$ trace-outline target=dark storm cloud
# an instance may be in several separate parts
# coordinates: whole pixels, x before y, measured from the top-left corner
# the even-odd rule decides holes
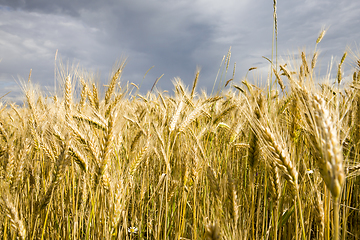
[[[0,0],[0,59],[0,96],[11,90],[8,99],[16,99],[21,91],[17,84],[19,76],[26,80],[31,68],[33,81],[51,90],[54,82],[54,59],[56,50],[64,61],[74,62],[91,71],[101,73],[101,81],[106,81],[114,63],[123,56],[129,56],[122,80],[140,84],[145,73],[151,66],[156,65],[148,73],[142,87],[144,93],[151,87],[156,78],[164,74],[158,85],[162,89],[172,90],[171,80],[179,75],[187,85],[191,85],[196,67],[201,66],[199,86],[211,90],[223,56],[231,46],[232,58],[230,66],[236,62],[236,81],[240,81],[250,67],[258,67],[259,74],[251,73],[262,77],[265,82],[269,64],[262,56],[271,57],[272,46],[273,2],[269,0],[253,1],[179,0],[125,0],[121,1],[69,0],[58,1],[38,0]],[[314,49],[317,36],[322,27],[331,27],[318,48],[321,52],[319,64],[323,64],[325,69],[333,54],[339,59],[347,45],[351,45],[360,38],[359,19],[360,3],[348,0],[341,1],[309,0],[278,1],[277,11],[278,21],[278,47],[279,61],[283,58],[295,58],[304,46],[310,52]]]
[[[43,13],[48,13],[62,14],[69,15],[75,17],[79,17],[79,10],[89,8],[95,9],[101,6],[103,3],[102,1],[90,0],[63,0],[59,1],[53,0],[1,0],[0,4],[4,6],[8,6],[16,10],[33,11]]]

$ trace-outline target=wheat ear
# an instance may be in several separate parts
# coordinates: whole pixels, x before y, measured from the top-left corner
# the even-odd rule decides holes
[[[230,206],[231,210],[230,213],[234,221],[234,226],[236,227],[238,222],[239,216],[238,198],[237,193],[234,182],[231,172],[231,170],[228,170],[228,189],[227,187],[228,194],[230,201]]]
[[[192,100],[195,92],[195,89],[197,84],[200,72],[200,69],[198,68],[196,69],[195,78],[193,84],[192,90],[190,96]]]
[[[92,98],[93,96],[92,100],[93,98],[94,108],[97,110],[99,110],[99,107],[100,103],[98,89],[95,83],[93,83],[92,88]]]
[[[344,62],[347,55],[347,52],[345,52],[342,57],[340,62],[338,66],[337,77],[338,84],[340,84],[342,79],[342,73],[341,69],[342,65]]]
[[[141,148],[141,149],[131,163],[129,167],[129,174],[132,176],[134,176],[135,173],[143,159],[147,151],[149,146],[149,142],[147,142],[145,146]]]
[[[313,70],[315,67],[317,60],[318,56],[318,52],[316,51],[313,56],[311,63],[311,69]]]
[[[265,127],[261,126],[262,131],[264,139],[269,149],[273,156],[272,160],[273,159],[277,167],[283,172],[286,179],[294,188],[297,192],[298,190],[298,183],[297,181],[298,177],[298,173],[293,164],[290,158],[288,151],[283,145],[282,141],[278,141],[278,139],[282,139],[280,137],[276,137],[269,127]]]
[[[71,77],[69,76],[66,77],[65,86],[65,112],[66,110],[65,116],[67,122],[68,120],[69,122],[71,113],[72,99],[72,94]]]
[[[175,128],[177,123],[177,122],[180,116],[180,114],[184,106],[184,102],[185,101],[181,100],[171,121],[169,129],[171,133]]]
[[[4,203],[5,211],[7,216],[10,220],[11,224],[13,227],[13,228],[17,230],[21,238],[25,240],[26,238],[26,229],[24,225],[24,223],[20,218],[19,214],[12,201],[4,194],[2,194],[2,198]]]
[[[84,80],[83,79],[79,80],[81,81],[82,87],[81,96],[79,104],[79,111],[81,112],[83,108],[85,105],[86,100],[88,91],[88,88]]]
[[[110,101],[112,95],[115,89],[116,83],[119,77],[120,76],[124,66],[124,61],[119,68],[117,70],[113,76],[111,80],[108,88],[105,94],[105,105],[108,105]]]
[[[304,71],[305,76],[306,78],[309,74],[310,75],[309,67],[307,61],[306,56],[304,52],[302,52],[301,55],[302,60],[302,64]]]
[[[325,183],[331,192],[334,198],[338,198],[341,191],[341,187],[345,180],[345,175],[343,167],[343,159],[342,150],[336,128],[334,123],[331,118],[330,113],[325,104],[325,102],[319,95],[314,95],[315,119],[319,133],[318,145],[321,147],[322,153],[323,158],[318,158],[318,163],[321,175]]]
[[[319,232],[320,239],[324,239],[325,220],[325,216],[324,211],[323,202],[322,200],[319,192],[315,190],[317,192],[313,193],[315,194],[315,202],[314,207],[315,205],[315,211],[317,212],[317,216],[316,218],[320,229]]]
[[[203,109],[203,106],[205,105],[201,105],[197,107],[196,107],[186,118],[182,123],[179,128],[180,133],[181,132],[185,131],[186,127],[196,119],[201,113]]]

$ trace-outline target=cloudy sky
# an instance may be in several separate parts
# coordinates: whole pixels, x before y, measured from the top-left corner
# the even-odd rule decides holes
[[[257,82],[266,81],[269,64],[262,56],[271,58],[273,23],[273,0],[221,0],[81,0],[0,0],[0,97],[11,92],[0,100],[18,101],[21,97],[21,79],[26,81],[32,68],[32,82],[37,83],[47,92],[54,91],[54,63],[55,55],[58,49],[57,58],[93,73],[105,85],[116,62],[127,56],[127,63],[122,78],[123,83],[132,82],[140,85],[147,70],[153,66],[146,76],[141,87],[143,93],[149,90],[157,78],[164,74],[157,85],[159,89],[173,91],[173,77],[179,77],[188,85],[192,84],[196,67],[201,67],[199,87],[211,92],[221,61],[231,45],[231,57],[230,68],[227,78],[231,77],[234,63],[236,62],[236,72],[234,83],[240,82],[251,66],[259,68],[249,73],[248,78],[255,78]],[[360,36],[360,1],[350,0],[278,0],[277,6],[278,28],[278,54],[286,59],[288,55],[295,59],[300,50],[306,49],[309,54],[313,51],[318,34],[324,28],[329,29],[318,47],[320,53],[318,65],[325,73],[333,55],[334,62],[338,62],[349,45],[357,53]],[[345,68],[345,75],[351,71],[351,58]]]

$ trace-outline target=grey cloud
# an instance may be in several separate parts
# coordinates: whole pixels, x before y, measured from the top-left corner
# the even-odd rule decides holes
[[[91,8],[95,9],[99,7],[104,3],[103,1],[89,0],[75,0],[77,1],[69,0],[60,0],[62,1],[54,0],[1,0],[0,5],[8,6],[16,10],[32,11],[35,12],[45,13],[62,14],[77,17],[79,16],[79,10],[86,8]]]
[[[11,82],[19,76],[26,78],[30,69],[33,68],[33,80],[51,88],[54,76],[54,56],[57,48],[64,61],[74,61],[90,71],[100,72],[102,81],[106,81],[113,64],[123,55],[130,57],[123,76],[123,80],[140,84],[145,73],[151,66],[156,65],[149,72],[141,88],[146,92],[158,76],[165,74],[158,84],[159,88],[172,90],[171,79],[179,75],[189,86],[193,79],[196,66],[202,67],[199,86],[211,89],[222,58],[232,45],[232,58],[230,66],[237,62],[236,82],[242,78],[250,67],[258,67],[260,74],[267,75],[268,63],[262,56],[271,57],[273,18],[273,0],[252,1],[180,0],[125,0],[121,1],[69,0],[59,1],[37,0],[30,1],[22,0],[0,0],[0,34],[0,50],[3,60],[0,64],[0,84]],[[285,58],[287,54],[294,57],[304,45],[312,52],[318,34],[322,27],[331,27],[319,47],[325,66],[332,55],[341,56],[347,44],[351,44],[360,37],[358,13],[360,9],[360,3],[348,0],[340,1],[310,0],[299,1],[298,0],[278,1],[278,53]],[[0,88],[0,95],[6,93]]]

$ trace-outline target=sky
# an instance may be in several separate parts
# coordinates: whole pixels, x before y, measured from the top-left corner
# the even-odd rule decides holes
[[[201,70],[197,89],[205,89],[210,95],[223,58],[231,46],[231,59],[227,76],[218,76],[217,83],[231,78],[236,61],[235,79],[231,82],[239,85],[246,75],[252,81],[262,84],[266,81],[269,70],[269,62],[261,56],[271,58],[273,33],[273,0],[221,0],[75,0],[0,0],[0,101],[20,102],[23,97],[22,82],[26,82],[31,68],[31,82],[38,85],[47,94],[52,95],[55,90],[54,83],[59,84],[63,81],[59,75],[55,75],[55,70],[68,65],[82,71],[91,73],[99,82],[100,87],[108,82],[112,71],[123,58],[128,59],[121,78],[122,84],[134,83],[141,87],[142,94],[148,92],[157,78],[162,77],[157,84],[157,90],[173,92],[173,79],[178,76],[190,89],[198,66]],[[338,63],[345,50],[349,47],[357,54],[360,35],[360,1],[352,0],[277,0],[278,39],[278,56],[280,64],[292,59],[298,59],[300,51],[304,50],[310,55],[314,50],[316,40],[321,29],[327,29],[326,35],[317,47],[320,52],[318,63],[319,78],[326,73],[330,63]],[[344,76],[350,76],[355,55],[351,54],[344,68]],[[258,68],[248,73],[250,67]]]

